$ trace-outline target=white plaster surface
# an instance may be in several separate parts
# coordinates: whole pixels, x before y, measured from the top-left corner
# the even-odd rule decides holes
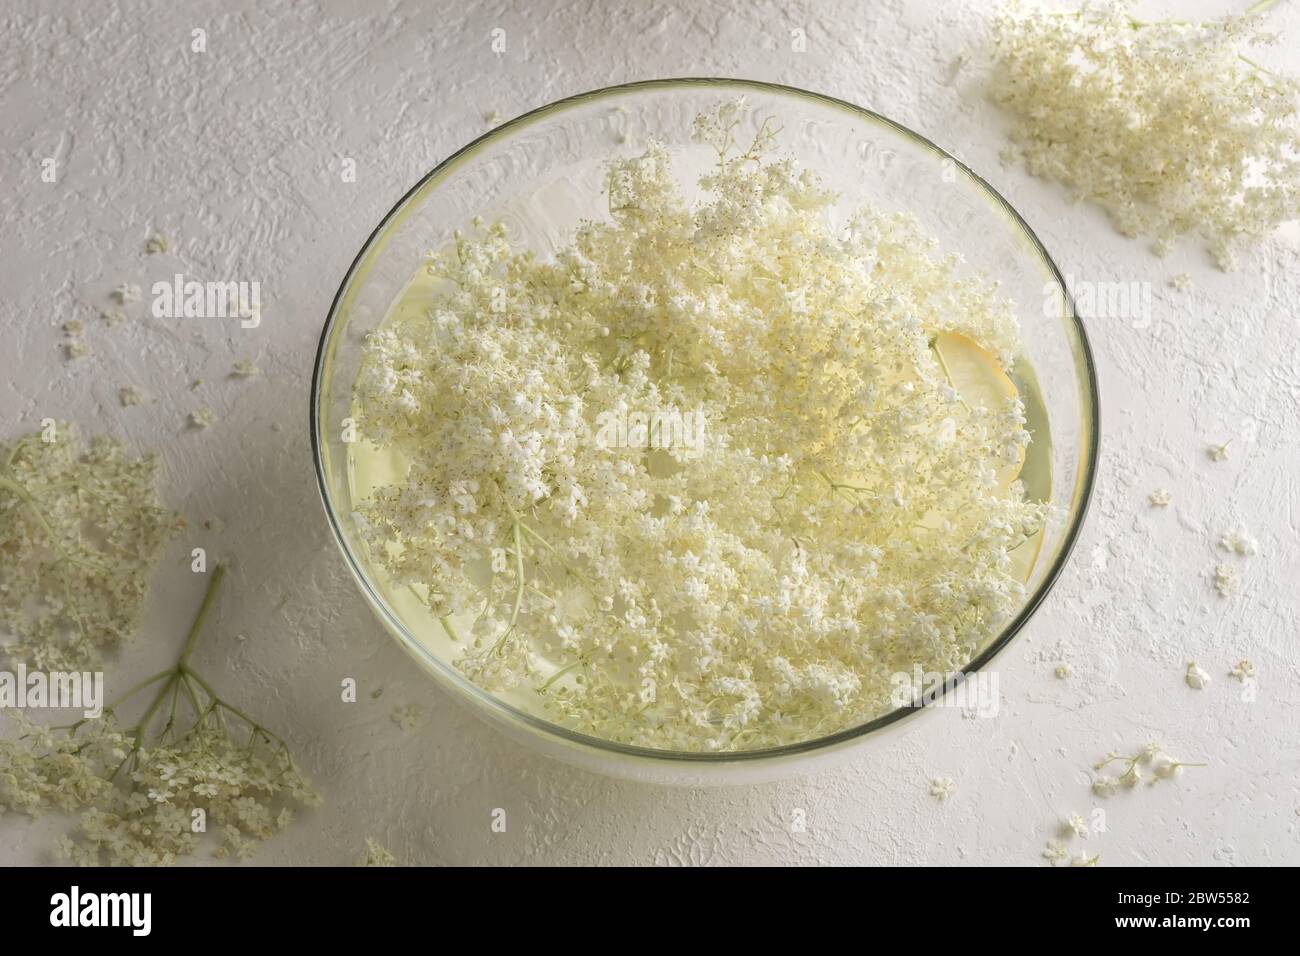
[[[973,1],[793,2],[82,3],[5,0],[0,5],[0,423],[5,439],[58,416],[160,454],[163,498],[186,513],[192,528],[166,552],[140,637],[110,672],[110,683],[151,672],[175,654],[204,585],[186,567],[189,548],[201,544],[233,567],[198,662],[289,739],[327,801],[263,848],[259,863],[352,864],[373,834],[406,863],[577,864],[845,863],[1045,865],[1041,852],[1069,814],[1105,808],[1107,831],[1069,846],[1101,853],[1101,865],[1300,863],[1300,613],[1299,369],[1297,236],[1285,232],[1224,275],[1192,244],[1163,260],[1113,232],[1095,208],[1069,205],[1059,189],[998,163],[1007,121],[983,96],[986,4]],[[491,112],[507,117],[572,93],[636,78],[714,74],[787,82],[867,105],[933,138],[979,171],[1021,211],[1065,272],[1087,279],[1152,282],[1154,314],[1150,327],[1115,319],[1090,323],[1103,400],[1103,460],[1090,518],[1071,564],[1026,633],[999,658],[1003,710],[996,720],[967,720],[948,709],[815,779],[724,790],[663,789],[595,777],[537,757],[500,736],[426,680],[371,617],[328,534],[315,485],[307,437],[307,395],[314,347],[333,292],[359,246],[388,207],[433,164],[487,129]],[[173,273],[261,281],[264,319],[259,329],[147,318],[148,285]],[[1132,752],[1154,738],[1183,760],[1208,763],[1169,783],[1100,800],[1090,792],[1090,766],[1110,749]],[[0,863],[45,862],[60,822],[0,818]],[[1300,71],[1300,4],[1283,4],[1273,18],[1289,42],[1263,55],[1270,64]],[[128,322],[110,330],[97,317],[122,281],[147,290]],[[1260,539],[1259,556],[1238,559],[1216,549],[1218,535],[1241,525]],[[59,324],[84,320],[90,356],[64,361]],[[1220,599],[1209,578],[1220,560],[1239,570],[1240,593]],[[1253,702],[1226,672],[1243,656],[1258,668]],[[117,390],[132,383],[159,397],[154,404],[122,409]],[[206,431],[186,429],[186,414],[207,405],[221,420]],[[423,708],[423,726],[403,731],[392,712],[407,703]],[[264,374],[246,382],[227,377],[232,361],[254,359]],[[1201,692],[1182,680],[1193,658],[1214,678]],[[958,791],[943,803],[928,792],[932,777],[951,776]],[[172,240],[169,254],[146,256],[143,242],[156,231]],[[1162,485],[1174,493],[1168,509],[1150,508],[1146,495]],[[359,680],[359,703],[339,702],[341,679]],[[1233,438],[1228,460],[1210,461],[1205,446]],[[208,52],[191,52],[191,29],[207,30]],[[40,181],[43,158],[57,159],[57,183]],[[507,832],[491,832],[492,809],[507,809]],[[356,183],[341,182],[342,158],[357,160]],[[807,52],[791,51],[792,29],[806,30]],[[505,30],[506,51],[491,53],[491,30]],[[951,83],[953,59],[968,49],[972,58]],[[1179,272],[1193,277],[1188,292],[1166,285]],[[797,807],[806,813],[805,833],[790,826]]]

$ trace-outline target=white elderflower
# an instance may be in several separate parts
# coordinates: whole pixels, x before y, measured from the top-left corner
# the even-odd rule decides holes
[[[239,360],[232,367],[231,376],[239,378],[250,378],[260,374],[260,369],[252,360]]]
[[[191,639],[174,666],[137,685],[125,698],[109,704],[100,718],[80,721],[66,728],[47,728],[31,722],[21,710],[9,713],[19,732],[16,737],[0,739],[0,813],[12,810],[36,817],[52,809],[79,817],[76,831],[57,840],[59,857],[76,865],[168,865],[197,850],[201,837],[191,829],[197,810],[219,827],[224,839],[217,856],[233,854],[242,859],[292,819],[291,804],[313,806],[320,802],[292,761],[285,743],[218,695],[189,662],[189,655],[225,571],[219,565],[211,574],[207,596],[190,631]],[[147,696],[140,719],[128,729],[118,722],[117,713],[139,695]]]
[[[1101,776],[1094,780],[1092,787],[1093,792],[1099,796],[1108,796],[1114,793],[1118,789],[1119,785],[1118,781],[1113,777],[1109,776]]]
[[[393,722],[404,731],[412,731],[421,727],[427,719],[425,709],[417,704],[404,704],[393,709],[392,716]]]
[[[1068,858],[1069,853],[1065,846],[1058,840],[1049,840],[1042,854],[1042,855],[1052,865]]]
[[[1210,675],[1196,664],[1194,660],[1187,665],[1185,681],[1189,687],[1199,690],[1204,689],[1211,681]]]
[[[1191,234],[1201,237],[1224,269],[1232,268],[1237,247],[1269,236],[1279,224],[1300,217],[1300,140],[1295,115],[1300,82],[1259,68],[1241,50],[1277,40],[1259,29],[1257,16],[1248,15],[1205,21],[1178,19],[1145,22],[1133,16],[1134,0],[1087,5],[1072,14],[1017,5],[1002,8],[995,21],[993,96],[1014,114],[1012,137],[1031,173],[1061,181],[1079,197],[1102,204],[1122,234],[1152,236],[1157,253],[1165,253],[1178,238]]]
[[[945,801],[955,795],[957,789],[955,783],[952,778],[944,776],[945,777],[937,777],[931,780],[929,789],[931,795],[935,797],[941,802]]]
[[[140,286],[128,283],[123,283],[114,289],[112,295],[114,299],[119,305],[123,305],[138,302],[141,297],[141,291]]]
[[[1239,587],[1239,579],[1235,570],[1227,564],[1217,564],[1213,573],[1213,582],[1216,592],[1222,597],[1227,597],[1235,593]]]
[[[1253,663],[1246,659],[1241,659],[1228,674],[1242,683],[1255,678],[1255,669]]]
[[[1258,553],[1258,541],[1242,529],[1223,534],[1219,540],[1219,547],[1232,552],[1240,556],[1252,556]]]
[[[1073,675],[1072,666],[1067,662],[1062,662],[1055,667],[1054,672],[1055,676],[1059,679],[1066,679]]]
[[[1173,276],[1169,281],[1170,286],[1179,291],[1185,291],[1191,288],[1192,282],[1190,275],[1186,273],[1180,273]]]
[[[988,281],[937,255],[916,221],[867,207],[833,227],[834,196],[812,172],[774,154],[780,124],[748,121],[743,103],[727,103],[699,118],[693,133],[718,156],[689,202],[662,145],[608,163],[608,220],[584,222],[549,262],[511,247],[504,224],[476,224],[425,260],[416,282],[427,308],[395,311],[367,339],[354,394],[364,442],[409,463],[402,476],[355,506],[356,529],[392,580],[411,586],[452,639],[457,667],[487,690],[532,689],[556,721],[587,733],[644,746],[695,751],[770,747],[851,727],[891,710],[896,672],[955,672],[1013,615],[1025,592],[1010,553],[1043,525],[1048,506],[1026,500],[1017,475],[1027,442],[1024,405],[1007,375],[1021,347],[1015,312]],[[975,357],[999,387],[970,403],[956,389],[943,349]]]
[[[132,459],[117,442],[101,436],[86,447],[72,425],[56,421],[47,434],[32,433],[0,447],[0,634],[9,639],[0,643],[0,655],[38,669],[75,671],[97,662],[101,651],[118,647],[133,630],[161,545],[182,525],[181,518],[159,504],[154,486],[157,466],[153,458]]]
[[[82,339],[74,339],[64,343],[63,345],[65,356],[68,360],[75,360],[89,354],[89,347]]]
[[[1166,489],[1162,488],[1154,491],[1148,496],[1149,504],[1154,507],[1167,507],[1172,501],[1172,493]]]
[[[1089,836],[1089,829],[1081,814],[1075,813],[1068,818],[1063,827],[1063,832],[1067,832],[1071,835],[1085,838]]]
[[[200,408],[190,413],[188,417],[188,421],[191,427],[201,429],[207,428],[215,424],[218,420],[216,415],[209,408]]]
[[[1229,456],[1229,450],[1231,443],[1231,439],[1222,443],[1208,446],[1206,450],[1207,455],[1212,461],[1221,462],[1227,460]]]
[[[1158,743],[1151,742],[1136,754],[1124,756],[1111,751],[1106,758],[1095,765],[1094,770],[1101,771],[1113,763],[1119,763],[1123,769],[1118,777],[1101,775],[1094,779],[1092,789],[1096,795],[1106,797],[1121,789],[1135,789],[1144,782],[1151,786],[1161,780],[1166,780],[1178,775],[1184,767],[1202,767],[1206,764],[1182,762],[1168,755]]]
[[[146,254],[157,254],[169,252],[170,245],[169,240],[165,237],[161,235],[155,235],[146,240],[145,249]]]

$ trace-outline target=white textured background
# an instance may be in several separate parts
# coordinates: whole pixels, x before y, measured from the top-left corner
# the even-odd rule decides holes
[[[161,453],[163,496],[191,520],[160,569],[142,637],[109,674],[110,690],[173,659],[204,585],[187,571],[187,549],[202,544],[234,567],[198,661],[226,691],[287,736],[328,801],[263,848],[259,862],[354,863],[371,833],[408,863],[1037,863],[1066,815],[1104,806],[1109,829],[1071,848],[1100,852],[1102,865],[1300,863],[1300,646],[1298,254],[1296,234],[1285,232],[1225,276],[1193,245],[1162,261],[1111,231],[1099,213],[997,161],[1007,121],[984,97],[986,4],[974,2],[386,3],[68,3],[0,2],[0,406],[4,439],[58,416]],[[1101,375],[1104,456],[1090,519],[1071,564],[1027,632],[998,659],[1004,704],[997,720],[966,720],[942,710],[833,773],[785,784],[719,791],[664,790],[594,777],[530,755],[458,707],[421,675],[369,615],[327,533],[308,454],[307,395],[314,346],[335,286],[374,223],[426,169],[486,129],[491,112],[507,117],[579,91],[638,78],[712,74],[780,81],[859,102],[917,129],[971,164],[1022,212],[1066,273],[1090,280],[1151,281],[1155,314],[1149,328],[1109,319],[1089,325]],[[259,329],[147,318],[149,284],[178,271],[204,279],[260,280],[265,318]],[[1088,767],[1108,750],[1134,751],[1155,738],[1181,759],[1209,763],[1174,782],[1098,801],[1090,792]],[[0,864],[44,861],[59,823],[0,818]],[[1289,39],[1263,60],[1300,71],[1300,4],[1284,4],[1271,20]],[[109,329],[97,316],[122,281],[145,288],[127,323]],[[1260,540],[1260,555],[1241,559],[1216,550],[1217,536],[1242,524]],[[83,319],[91,355],[65,362],[59,324]],[[1209,581],[1219,560],[1238,568],[1241,592],[1222,600]],[[1253,703],[1226,671],[1243,656],[1259,670]],[[160,397],[148,407],[120,408],[117,389],[133,383]],[[221,420],[206,432],[185,429],[186,414],[209,405]],[[227,378],[232,361],[253,358],[265,374],[246,383]],[[403,731],[391,715],[407,703],[423,708],[424,726]],[[1199,693],[1182,681],[1191,658],[1214,677]],[[936,775],[953,777],[958,793],[941,803],[927,789]],[[145,256],[142,244],[156,231],[172,240],[169,255]],[[1162,485],[1175,493],[1171,508],[1150,509],[1146,495]],[[358,678],[360,702],[339,702],[342,677]],[[1233,437],[1230,459],[1215,464],[1204,448]],[[41,159],[57,159],[58,183],[40,181]],[[489,830],[492,808],[508,810],[507,833]],[[208,53],[190,52],[194,27],[207,29]],[[357,160],[357,182],[341,182],[342,158]],[[506,52],[490,52],[490,31],[505,29]],[[791,29],[806,30],[807,52],[791,51]],[[1166,286],[1179,271],[1194,277],[1186,293]],[[793,809],[807,811],[807,833],[791,832]],[[954,77],[952,62],[965,50],[972,61]],[[1075,671],[1066,681],[1052,675],[1061,660]]]

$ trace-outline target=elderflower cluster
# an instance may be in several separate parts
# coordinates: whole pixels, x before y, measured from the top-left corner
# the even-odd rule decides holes
[[[1113,763],[1121,764],[1124,769],[1116,776],[1102,774],[1093,780],[1092,789],[1097,796],[1108,796],[1122,789],[1133,789],[1143,783],[1153,785],[1159,781],[1171,779],[1179,775],[1184,767],[1204,767],[1204,764],[1182,762],[1171,756],[1157,743],[1151,742],[1136,754],[1124,755],[1112,752],[1094,766],[1095,771],[1105,770]]]
[[[1280,223],[1300,217],[1300,133],[1297,122],[1300,82],[1262,70],[1241,53],[1242,48],[1275,40],[1259,31],[1256,17],[1247,15],[1206,22],[1169,21],[1143,22],[1132,17],[1133,0],[1119,0],[1062,13],[1013,5],[1002,9],[995,20],[994,97],[1014,114],[1012,137],[1031,173],[1061,181],[1080,198],[1099,202],[1125,236],[1152,235],[1161,254],[1182,235],[1200,236],[1223,268],[1231,269],[1237,247],[1267,237]]]
[[[95,438],[87,449],[71,425],[52,421],[45,430],[0,445],[0,639],[0,655],[38,670],[80,670],[98,661],[101,652],[118,646],[131,635],[161,546],[181,524],[181,518],[160,505],[154,488],[155,458],[131,459],[120,444],[106,437]]]
[[[59,855],[77,865],[168,865],[196,851],[203,832],[220,832],[221,842],[216,855],[249,858],[259,843],[290,824],[293,804],[315,806],[319,800],[283,748],[253,747],[246,740],[232,738],[217,721],[202,721],[191,733],[135,750],[136,739],[109,716],[90,722],[79,734],[56,730],[31,722],[20,711],[8,714],[19,733],[14,738],[0,738],[0,812],[17,811],[36,817],[51,809],[79,816],[76,831],[58,840]]]
[[[608,221],[586,222],[550,262],[512,249],[502,225],[481,225],[432,256],[422,277],[427,308],[396,310],[368,339],[354,394],[362,441],[403,464],[400,477],[358,504],[354,517],[373,557],[395,584],[410,586],[460,645],[456,666],[486,689],[531,688],[558,722],[606,739],[679,751],[725,751],[787,744],[857,725],[891,710],[894,674],[956,671],[997,633],[1024,599],[1008,553],[1041,528],[1047,505],[1025,501],[1021,484],[999,485],[998,472],[1022,457],[1028,437],[1020,398],[970,406],[957,394],[933,345],[935,334],[956,331],[978,343],[1007,371],[1019,349],[1015,315],[986,279],[966,275],[957,257],[938,258],[914,219],[864,208],[833,229],[828,212],[837,199],[791,159],[769,157],[776,134],[765,122],[747,149],[737,143],[744,107],[728,103],[696,121],[695,138],[718,152],[698,204],[684,199],[664,145],[608,164]],[[623,447],[596,439],[597,420],[631,414],[703,414],[704,447]]]

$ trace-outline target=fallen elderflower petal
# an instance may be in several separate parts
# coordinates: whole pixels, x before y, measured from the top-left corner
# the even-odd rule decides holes
[[[1217,564],[1213,572],[1213,586],[1220,597],[1229,597],[1239,589],[1239,578],[1236,572],[1231,566],[1224,564]]]
[[[1191,661],[1187,666],[1185,681],[1189,687],[1198,690],[1202,689],[1211,682],[1211,678],[1209,674],[1197,665],[1196,661]]]

